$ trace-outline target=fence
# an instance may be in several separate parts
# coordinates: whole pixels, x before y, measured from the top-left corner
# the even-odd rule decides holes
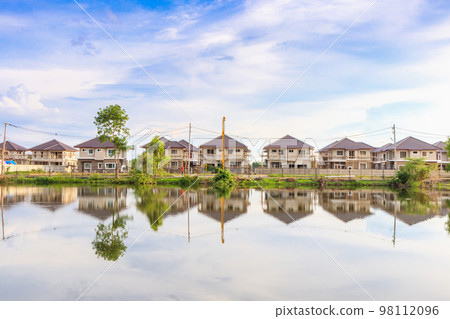
[[[302,169],[294,168],[256,168],[253,170],[255,174],[270,175],[270,174],[285,175],[307,175],[315,177],[324,176],[332,177],[343,178],[347,177],[352,178],[362,177],[367,178],[387,178],[391,177],[395,175],[395,170],[357,169],[330,169],[300,168]]]
[[[26,171],[28,172],[40,170],[47,172],[70,172],[70,167],[51,165],[12,165],[8,164],[4,166],[5,168],[5,172],[21,172]]]

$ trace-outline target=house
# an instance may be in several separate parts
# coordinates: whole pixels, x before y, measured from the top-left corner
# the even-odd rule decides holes
[[[230,169],[239,169],[244,170],[248,168],[249,162],[250,150],[242,143],[224,134],[224,142],[225,158],[224,167]],[[200,160],[202,166],[206,165],[216,167],[221,167],[222,155],[222,135],[215,138],[200,146]]]
[[[78,168],[79,172],[111,173],[114,173],[116,168],[115,153],[116,148],[113,143],[108,141],[100,142],[99,137],[97,137],[74,146],[79,149]],[[127,161],[126,151],[118,151],[118,158],[121,171],[125,170]]]
[[[438,156],[443,150],[439,147],[410,136],[398,141],[396,146],[391,143],[376,149],[372,152],[374,160],[374,168],[379,169],[385,168],[386,169],[397,169],[403,166],[407,163],[409,158],[419,158],[425,160],[425,162],[430,164],[434,163],[438,163]],[[395,162],[397,162],[397,167],[395,167]]]
[[[13,161],[17,164],[28,164],[29,162],[28,156],[26,154],[27,149],[24,147],[10,141],[6,141],[5,146],[5,150],[4,154],[5,158],[5,161]],[[3,143],[0,143],[0,153],[2,152],[3,148]]]
[[[170,162],[164,167],[168,170],[174,172],[181,171],[181,168],[187,169],[188,161],[190,161],[190,166],[191,168],[195,167],[199,165],[199,149],[193,145],[184,140],[177,141],[169,140],[163,137],[158,139],[164,143],[165,156],[170,159]],[[151,142],[140,147],[147,149],[150,145]]]
[[[263,148],[263,162],[265,167],[272,168],[310,168],[314,166],[314,147],[289,135],[287,135],[268,145]]]
[[[446,145],[444,142],[440,141],[433,144],[433,145],[439,148],[441,150],[437,152],[437,156],[438,164],[441,169],[445,169],[448,164],[449,164],[449,160],[448,153],[446,149]]]
[[[372,159],[371,150],[376,149],[374,147],[362,142],[356,142],[344,137],[343,139],[336,141],[321,149],[319,151],[320,156],[323,161],[320,165],[325,168],[334,169],[369,169],[372,165]]]
[[[55,139],[49,141],[31,148],[29,149],[32,153],[31,158],[31,164],[37,165],[56,166],[65,168],[65,170],[74,170],[77,166],[77,158],[76,154],[77,150],[74,148]]]

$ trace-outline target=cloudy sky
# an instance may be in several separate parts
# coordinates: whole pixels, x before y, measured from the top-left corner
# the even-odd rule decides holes
[[[130,115],[129,126],[133,135],[145,128],[162,131],[174,138],[187,138],[187,130],[183,129],[191,122],[193,126],[194,143],[198,145],[215,136],[220,129],[222,116],[227,116],[226,128],[230,135],[250,138],[246,144],[256,144],[289,134],[321,147],[340,137],[346,136],[378,146],[391,141],[392,134],[390,128],[394,122],[399,127],[398,138],[413,135],[430,142],[444,139],[449,133],[448,127],[450,91],[450,2],[443,0],[377,0],[365,0],[169,1],[116,1],[66,0],[40,1],[0,0],[0,107],[1,121],[32,129],[63,134],[57,138],[72,145],[95,136],[94,117],[98,108],[119,103]],[[54,137],[49,135],[8,127],[7,138],[29,147]],[[144,129],[136,138],[148,131]]]

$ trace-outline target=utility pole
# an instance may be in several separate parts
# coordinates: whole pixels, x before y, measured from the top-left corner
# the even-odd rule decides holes
[[[397,172],[397,158],[396,154],[397,150],[396,133],[396,129],[395,124],[393,124],[393,128],[391,129],[393,129],[394,141],[394,158],[395,172]]]
[[[222,165],[222,169],[225,169],[225,164],[224,166],[225,160],[225,127],[225,122],[226,118],[224,117],[223,116],[222,127],[222,160],[221,158]]]
[[[8,123],[4,123],[4,134],[2,152],[2,157],[1,170],[1,174],[2,178],[4,178],[4,174],[5,156],[6,138],[6,132]]]
[[[188,147],[188,162],[187,169],[188,167],[187,172],[189,177],[190,173],[190,169],[191,155],[191,123],[189,123],[189,135],[188,144],[189,142]]]

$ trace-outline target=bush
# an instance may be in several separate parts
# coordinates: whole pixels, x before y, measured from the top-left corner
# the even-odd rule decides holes
[[[151,175],[147,174],[137,170],[133,170],[131,173],[132,177],[131,178],[132,183],[136,185],[147,185],[155,183]]]
[[[230,189],[234,188],[236,182],[234,177],[232,173],[229,171],[225,169],[218,168],[216,176],[214,178],[214,187],[217,189],[221,190]]]
[[[412,188],[419,187],[423,186],[424,182],[430,177],[432,171],[437,168],[431,165],[427,165],[423,159],[409,159],[405,166],[401,167],[393,178],[389,182],[390,186],[397,188]]]

